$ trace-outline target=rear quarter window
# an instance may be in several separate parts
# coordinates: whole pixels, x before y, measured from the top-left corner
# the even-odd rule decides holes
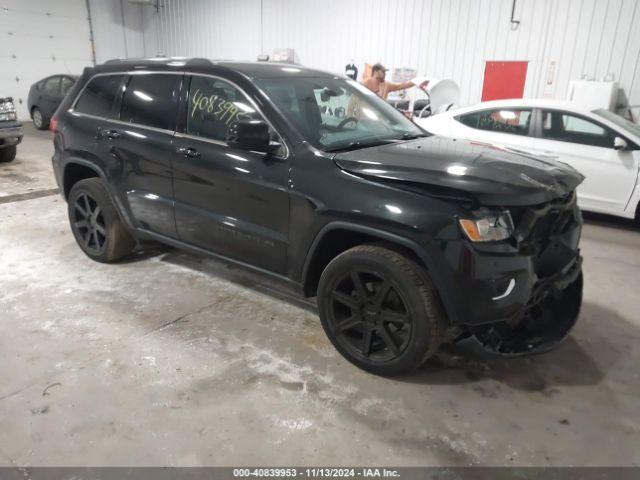
[[[124,79],[124,75],[105,75],[94,77],[90,80],[80,95],[74,107],[74,111],[101,117],[112,118],[116,117],[115,104],[117,98],[118,90]]]

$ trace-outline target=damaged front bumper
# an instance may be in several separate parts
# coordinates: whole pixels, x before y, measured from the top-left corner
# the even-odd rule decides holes
[[[582,260],[578,247],[582,224],[582,218],[573,194],[562,199],[539,206],[511,210],[516,228],[513,243],[473,244],[464,241],[449,243],[444,251],[448,266],[453,272],[449,291],[454,300],[457,317],[453,323],[470,333],[487,349],[500,355],[520,355],[549,350],[560,343],[576,323],[582,299]]]
[[[577,257],[573,262],[552,278],[548,278],[537,283],[534,287],[530,301],[519,314],[506,321],[475,327],[472,331],[476,338],[485,349],[500,355],[513,356],[545,352],[559,345],[568,335],[577,321],[582,301],[583,280],[581,266],[583,258]]]

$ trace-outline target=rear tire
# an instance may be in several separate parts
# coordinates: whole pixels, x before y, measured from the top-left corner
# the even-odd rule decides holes
[[[322,273],[318,289],[318,305],[323,329],[337,350],[350,362],[362,369],[378,375],[389,376],[401,374],[416,368],[436,352],[443,341],[446,324],[445,316],[436,292],[425,270],[410,258],[393,250],[378,245],[361,245],[347,250],[332,260]]]
[[[135,246],[135,241],[126,228],[112,202],[103,181],[99,178],[88,178],[77,182],[71,189],[68,200],[68,215],[72,231],[77,242],[84,253],[93,260],[105,263],[112,262],[132,252]]]
[[[32,117],[33,123],[36,129],[41,130],[46,130],[49,125],[49,119],[45,117],[43,113],[35,106],[32,110]]]
[[[0,149],[0,162],[10,162],[14,160],[16,156],[17,150],[17,146],[13,146],[2,149]]]

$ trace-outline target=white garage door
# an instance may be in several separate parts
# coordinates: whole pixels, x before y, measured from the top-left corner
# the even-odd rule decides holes
[[[14,97],[20,120],[26,120],[30,117],[27,108],[27,98],[30,86],[37,81],[49,75],[63,73],[80,74],[85,67],[91,64],[91,51],[89,27],[85,0],[1,0],[0,5],[0,95]]]

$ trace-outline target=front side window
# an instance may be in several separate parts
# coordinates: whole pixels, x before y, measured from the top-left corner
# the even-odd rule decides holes
[[[119,88],[124,78],[124,75],[104,75],[102,76],[97,76],[91,79],[85,88],[74,106],[75,111],[100,117],[111,118],[115,117],[114,107]]]
[[[636,124],[617,114],[608,110],[602,109],[598,109],[592,112],[612,122],[619,127],[631,133],[637,137],[640,137],[640,125]]]
[[[529,130],[532,112],[530,109],[496,109],[470,113],[458,116],[456,119],[465,125],[469,127],[481,130],[510,134],[521,135],[525,136],[529,134]]]
[[[157,74],[141,74],[131,75],[123,95],[120,117],[121,121],[167,130],[174,130],[175,126],[179,99],[179,82],[182,76],[169,74]]]
[[[189,94],[189,105],[186,126],[186,134],[224,142],[227,140],[227,132],[232,123],[238,120],[264,120],[242,93],[234,86],[224,80],[202,76],[193,76],[190,83]]]
[[[58,96],[60,91],[60,76],[50,78],[45,81],[43,89],[43,93],[49,95],[54,96]]]
[[[343,149],[362,148],[378,144],[395,142],[426,135],[426,133],[391,106],[364,87],[356,82],[334,77],[293,77],[289,78],[271,78],[257,79],[256,82],[274,104],[312,145],[322,150],[333,151]]]
[[[555,140],[586,145],[610,148],[614,148],[615,133],[609,129],[587,119],[582,117],[558,111],[543,111],[542,120],[542,137],[546,139]]]

